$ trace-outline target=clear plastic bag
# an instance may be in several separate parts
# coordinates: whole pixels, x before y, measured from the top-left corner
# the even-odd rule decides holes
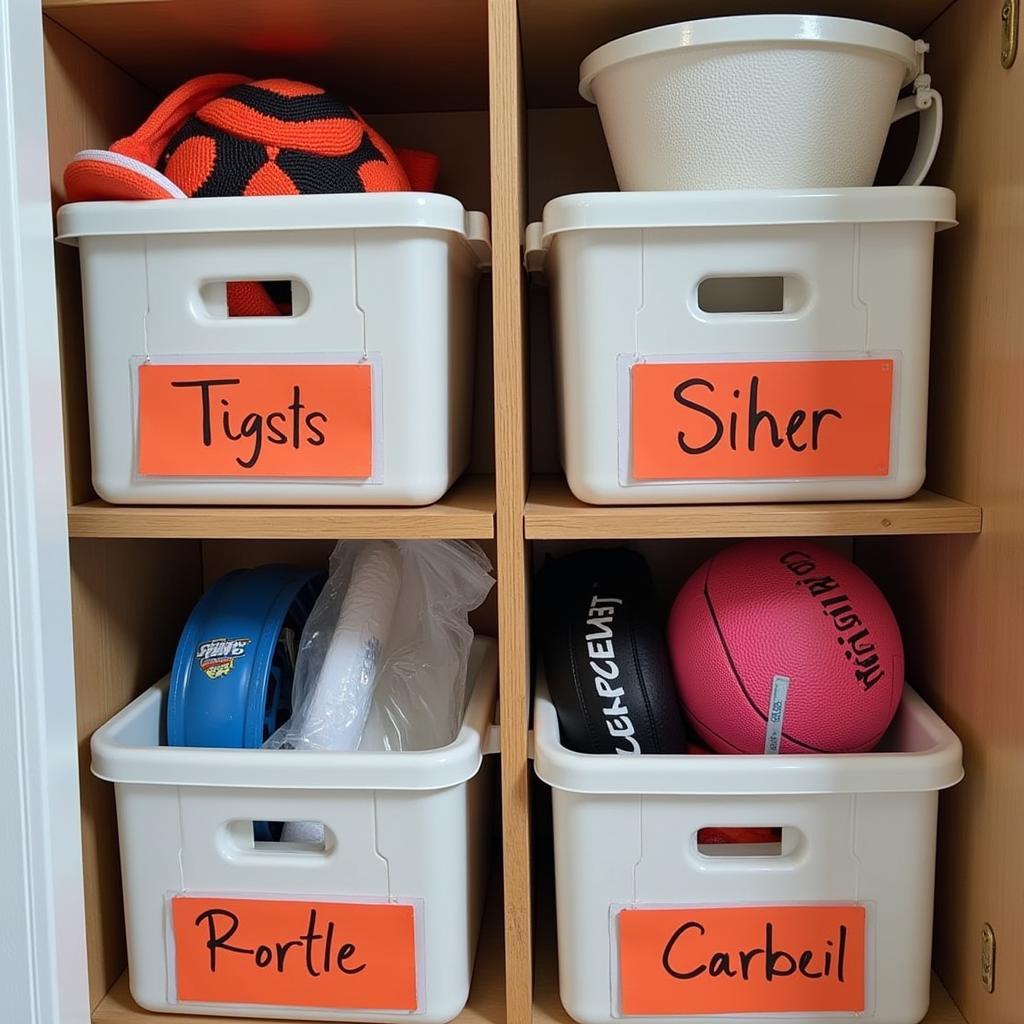
[[[304,628],[297,657],[292,696],[293,716],[265,744],[274,748],[350,750],[358,749],[427,750],[452,743],[460,728],[467,699],[466,680],[469,651],[473,636],[467,614],[482,603],[494,584],[489,560],[477,544],[459,541],[341,541],[332,554],[329,578]]]

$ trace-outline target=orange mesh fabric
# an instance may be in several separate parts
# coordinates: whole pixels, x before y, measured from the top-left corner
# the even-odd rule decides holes
[[[328,156],[346,155],[356,149],[363,137],[365,125],[353,117],[343,118],[313,118],[295,123],[277,118],[251,106],[244,100],[225,97],[212,101],[197,114],[201,121],[234,135],[264,144],[273,144]],[[261,91],[268,97],[277,94],[253,88],[245,98],[250,101]],[[314,105],[308,102],[302,105],[308,108]],[[294,100],[285,100],[290,106]]]
[[[163,173],[183,190],[188,195],[193,195],[211,175],[216,161],[217,150],[215,141],[207,137],[195,136],[183,141],[174,151],[165,163]]]
[[[185,83],[163,100],[135,133],[112,144],[111,151],[132,157],[155,167],[165,150],[169,141],[187,117],[229,89],[250,81],[246,77],[227,73],[216,73],[195,78]]]
[[[325,93],[324,89],[318,86],[285,79],[264,79],[258,83],[261,88],[275,92],[282,96],[291,97],[314,95],[321,95]]]
[[[410,181],[402,164],[388,144],[357,113],[316,86],[276,79],[238,83],[194,111],[171,138],[158,167],[191,197],[243,195],[333,193],[410,190]],[[417,155],[421,182],[429,178],[429,155]],[[186,151],[198,149],[196,139],[205,139],[202,162]],[[205,159],[212,146],[213,160]],[[185,147],[187,160],[180,154]]]
[[[247,196],[268,195],[299,195],[299,190],[292,180],[275,162],[269,161],[257,170],[249,180],[243,194]]]
[[[257,282],[228,282],[226,286],[228,312],[230,317],[257,317],[281,315],[281,310],[274,302],[265,288]]]
[[[85,158],[72,161],[65,170],[64,181],[65,194],[70,201],[126,200],[164,199],[168,197],[166,190],[158,183],[131,169],[104,161]]]

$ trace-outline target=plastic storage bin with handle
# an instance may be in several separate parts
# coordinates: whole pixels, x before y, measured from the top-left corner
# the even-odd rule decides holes
[[[934,232],[954,225],[954,193],[935,187],[894,187],[838,190],[598,193],[561,197],[546,205],[543,222],[527,230],[527,267],[546,271],[550,287],[563,466],[573,493],[583,501],[600,504],[898,499],[912,495],[924,480]]]
[[[421,752],[327,752],[169,747],[160,745],[166,686],[153,686],[96,732],[92,741],[93,773],[115,784],[131,991],[142,1007],[162,1012],[314,1020],[399,1022],[406,1019],[441,1024],[460,1014],[468,997],[486,890],[491,799],[485,755],[497,693],[496,643],[479,637],[472,648],[468,678],[472,691],[461,733],[449,747]],[[323,843],[253,842],[253,821],[314,821],[324,825]],[[254,934],[236,901],[292,901],[301,926],[283,919]],[[179,923],[175,899],[208,898],[202,907],[235,909],[242,925],[229,937],[224,915],[199,920],[193,909]],[[398,948],[386,926],[373,920],[373,907],[407,914],[406,945]],[[204,927],[216,923],[216,938],[250,953],[204,948]],[[320,910],[316,942],[297,942],[311,908]],[[346,915],[366,913],[372,918],[357,931],[345,931]],[[329,939],[323,921],[340,902],[340,918]],[[207,965],[209,953],[217,954],[221,980]],[[404,994],[401,1007],[387,1001],[400,988]],[[182,950],[189,953],[190,974],[183,975]],[[356,974],[339,978],[341,963]],[[245,902],[246,914],[266,911]],[[282,972],[278,943],[286,944]],[[356,991],[344,986],[353,977],[359,980]],[[364,946],[376,934],[381,947]]]
[[[81,255],[94,487],[106,500],[125,503],[426,504],[441,498],[469,461],[478,276],[489,263],[488,222],[482,213],[468,213],[451,197],[413,192],[66,204],[57,215],[60,241],[77,244]],[[228,316],[226,294],[228,282],[291,282],[291,316]],[[202,391],[203,378],[221,382]]]
[[[918,1024],[928,1009],[938,791],[956,784],[962,776],[960,741],[909,688],[892,727],[876,752],[856,755],[648,755],[627,757],[577,754],[560,745],[556,711],[542,683],[534,707],[537,775],[553,790],[560,994],[568,1014],[583,1024],[608,1024],[622,1017],[653,1020],[668,1017],[709,1024],[728,1019],[783,1024],[794,1020]],[[767,846],[702,845],[697,834],[707,827],[782,827],[782,844]],[[767,981],[773,951],[777,973]]]
[[[580,94],[597,104],[620,187],[625,190],[868,187],[875,177],[891,121],[921,113],[916,151],[900,184],[917,185],[924,180],[937,151],[942,128],[942,102],[923,66],[928,44],[881,25],[849,19],[798,14],[769,14],[712,18],[652,28],[609,42],[588,56],[580,68]],[[898,100],[901,88],[913,85],[913,94]]]

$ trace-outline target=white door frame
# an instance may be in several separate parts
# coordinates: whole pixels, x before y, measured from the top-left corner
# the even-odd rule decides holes
[[[0,781],[0,994],[0,1017],[18,1024],[88,1024],[90,1017],[86,964],[76,721],[62,415],[53,258],[53,238],[45,108],[40,0],[0,0]]]

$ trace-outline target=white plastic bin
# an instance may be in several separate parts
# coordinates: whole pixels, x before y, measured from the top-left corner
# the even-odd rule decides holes
[[[942,123],[941,100],[924,71],[925,42],[871,22],[800,14],[764,14],[711,18],[650,28],[609,42],[586,57],[580,69],[580,95],[597,104],[620,186],[625,190],[870,186],[875,178],[890,122],[919,112],[923,114],[915,155],[903,183],[915,185],[923,181],[937,150]],[[913,83],[913,94],[898,102],[900,89]]]
[[[529,226],[526,243],[527,267],[546,270],[550,286],[563,463],[571,490],[583,501],[600,504],[896,499],[914,494],[924,480],[933,245],[934,231],[954,225],[955,197],[946,189],[896,187],[820,191],[596,193],[562,197],[546,205],[543,223]]]
[[[59,240],[79,245],[81,258],[94,487],[105,500],[124,503],[425,504],[439,499],[467,465],[470,453],[477,280],[489,260],[488,221],[447,196],[413,193],[224,198],[176,201],[78,203],[64,206],[58,214]],[[291,282],[292,316],[228,316],[227,282]],[[187,380],[241,381],[203,391],[161,378],[173,370]],[[140,394],[144,394],[144,426],[140,427]],[[272,364],[272,375],[252,368]],[[159,444],[173,434],[174,446]]]
[[[137,1002],[149,1010],[182,1013],[314,1020],[447,1022],[460,1013],[468,997],[485,896],[492,797],[483,760],[497,693],[496,643],[479,637],[473,645],[469,673],[473,688],[463,728],[450,747],[424,752],[312,752],[161,747],[166,685],[152,687],[97,731],[92,740],[93,773],[115,783],[131,990]],[[323,1006],[316,983],[303,980],[314,1001],[298,1005],[260,1003],[255,992],[234,1003],[182,1001],[176,984],[177,958],[171,923],[173,896],[410,906],[415,934],[415,1007],[366,1009],[357,1004]],[[252,821],[321,821],[327,829],[323,848],[303,844],[253,843]],[[371,957],[361,982],[413,971],[396,952],[393,964]],[[241,954],[224,954],[223,971],[242,963],[259,984],[263,978]],[[302,949],[284,964],[288,971],[303,972]],[[267,933],[268,947],[296,935]],[[323,941],[315,949],[318,968],[325,953]],[[358,937],[351,967],[362,954]]]
[[[621,757],[578,754],[560,745],[556,711],[542,685],[535,702],[536,774],[552,787],[561,1000],[572,1018],[584,1024],[605,1024],[624,1016],[655,1020],[664,1015],[700,1022],[755,1020],[760,1024],[783,1024],[794,1020],[917,1024],[928,1011],[938,790],[955,785],[962,776],[960,741],[909,688],[892,728],[876,753],[849,755],[698,755]],[[810,981],[812,1009],[794,1010],[787,977],[752,990],[744,987],[737,947],[724,944],[737,978],[704,972],[691,979],[665,975],[660,937],[694,920],[704,925],[708,944],[721,937],[723,908],[752,908],[767,921],[809,906],[814,913],[862,915],[863,984],[851,965],[841,983],[835,977]],[[650,948],[630,934],[626,954],[635,973],[638,959],[649,969],[646,988],[636,991],[636,975],[623,975],[619,935],[622,911],[659,911]],[[698,830],[713,827],[783,827],[782,846],[698,846]],[[700,969],[700,947],[686,944],[698,933],[693,928],[668,952],[670,965],[681,975]],[[657,1013],[624,1013],[623,978],[641,1005],[661,998]],[[764,980],[765,958],[751,960],[749,979]],[[824,967],[823,941],[808,969]],[[781,947],[789,934],[780,924],[774,938]],[[832,1000],[848,1009],[821,1009]]]

